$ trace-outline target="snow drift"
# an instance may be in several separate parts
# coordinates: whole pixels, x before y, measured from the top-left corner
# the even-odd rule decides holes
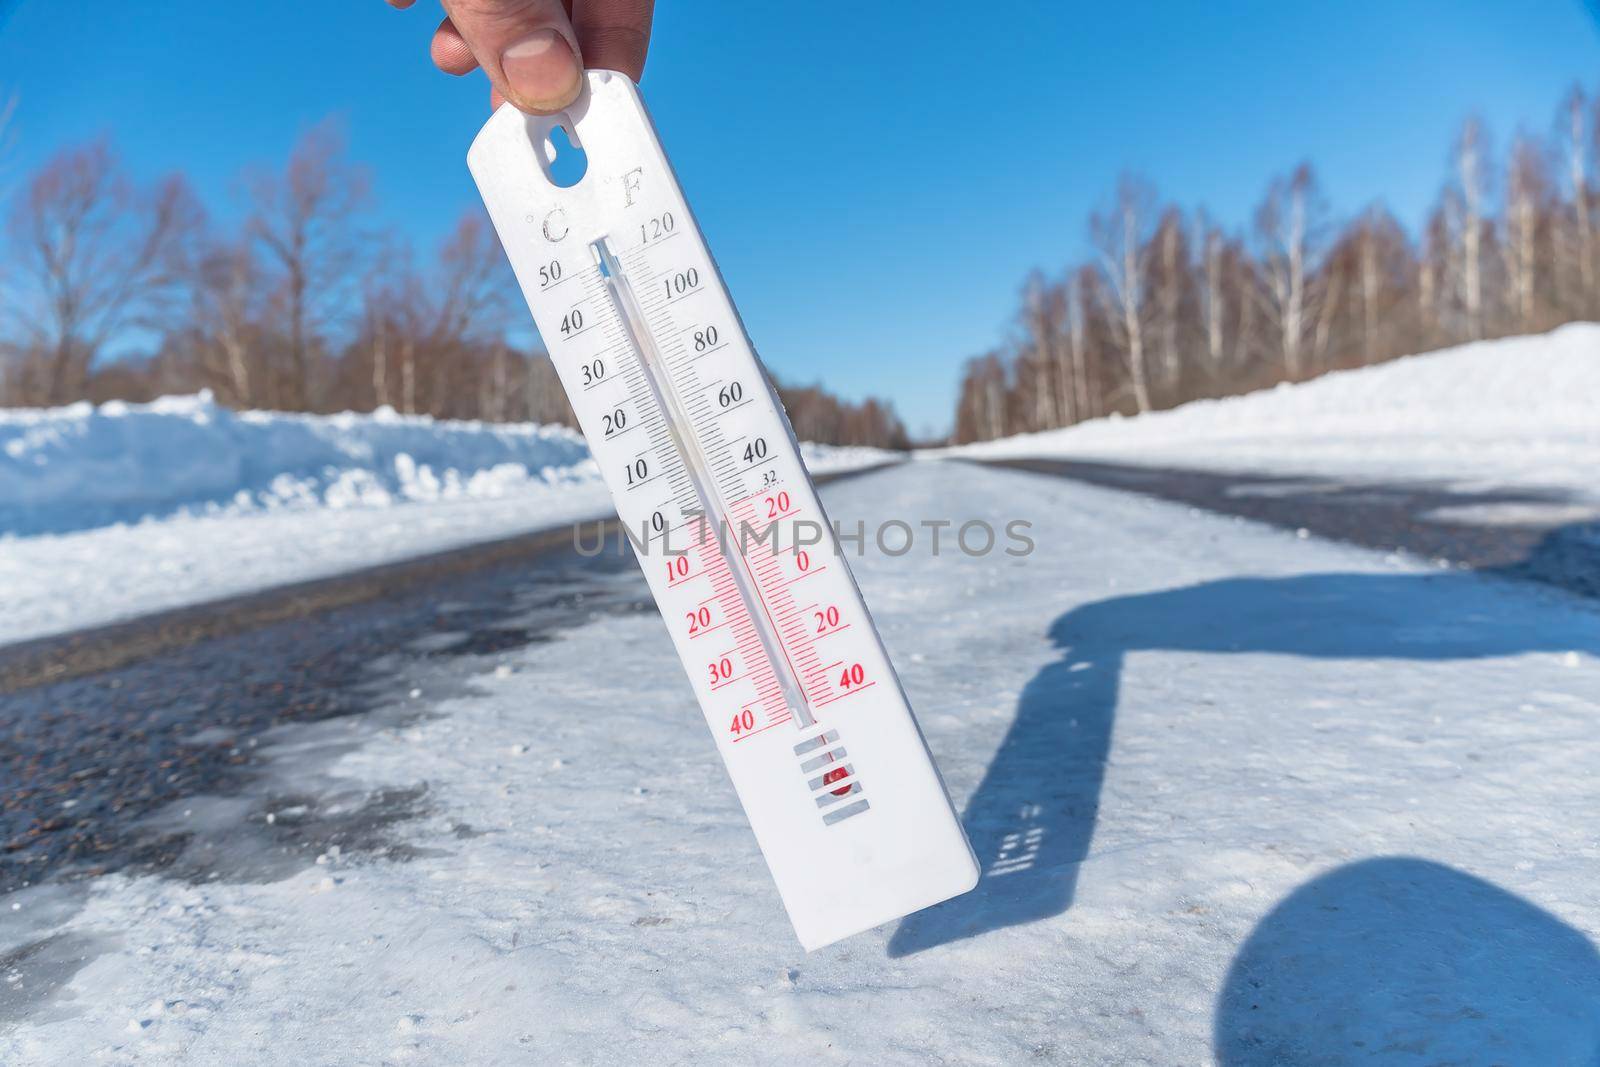
[[[562,427],[440,421],[424,416],[401,416],[386,408],[372,414],[309,415],[230,411],[204,394],[163,398],[148,404],[110,403],[0,412],[0,531],[21,535],[72,530],[183,513],[381,505],[404,501],[506,496],[532,483],[542,485],[596,477],[581,435]]]
[[[565,427],[438,420],[383,411],[325,416],[230,411],[202,394],[163,398],[148,404],[77,404],[62,408],[0,411],[0,586],[6,611],[0,614],[0,644],[62,632],[602,517],[612,511],[608,493],[581,435]],[[806,465],[817,472],[874,466],[900,457],[884,450],[801,444]]]
[[[1170,410],[1129,418],[1100,419],[1063,429],[961,447],[954,452],[980,458],[1055,456],[1228,469],[1414,478],[1478,478],[1505,483],[1557,485],[1591,495],[1600,488],[1600,323],[1574,323],[1545,334],[1477,342],[1236,397],[1195,402]]]
[[[402,416],[387,407],[370,414],[309,415],[229,410],[204,394],[163,398],[148,404],[76,404],[61,408],[0,411],[0,535],[30,536],[182,515],[230,514],[288,509],[373,507],[402,503],[506,498],[599,479],[582,435],[562,426],[437,420],[427,416]],[[870,464],[890,456],[876,450],[805,445],[804,456],[813,469]]]

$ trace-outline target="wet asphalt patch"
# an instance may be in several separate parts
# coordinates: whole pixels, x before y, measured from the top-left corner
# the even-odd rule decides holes
[[[392,596],[181,645],[118,668],[26,688],[3,696],[5,733],[0,739],[0,893],[55,876],[81,878],[122,870],[192,879],[268,880],[289,875],[329,848],[406,858],[387,828],[428,810],[427,786],[404,782],[362,797],[312,792],[312,765],[296,767],[307,786],[298,797],[275,796],[262,774],[261,743],[277,727],[359,719],[361,733],[329,737],[318,749],[326,761],[379,727],[405,724],[439,702],[471,693],[471,677],[485,670],[481,659],[539,642],[597,615],[654,610],[630,555],[583,558],[568,547],[525,561],[445,577]],[[205,831],[170,813],[181,799],[204,794],[210,812],[226,811],[225,823]]]

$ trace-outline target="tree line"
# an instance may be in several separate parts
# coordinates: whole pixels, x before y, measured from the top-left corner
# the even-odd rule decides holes
[[[468,210],[431,256],[421,257],[402,236],[373,230],[370,176],[349,160],[338,127],[326,123],[306,133],[280,168],[258,168],[242,176],[241,222],[220,227],[180,174],[142,185],[130,178],[108,140],[64,148],[26,179],[10,198],[0,270],[0,406],[53,406],[77,401],[140,400],[207,388],[228,407],[305,412],[363,411],[381,407],[438,417],[575,424],[548,355],[506,340],[526,313],[493,229],[480,209]],[[850,404],[820,388],[778,385],[799,435],[823,443],[906,448],[907,432],[890,404],[874,399]]]
[[[1600,105],[1575,86],[1560,104],[1548,135],[1518,131],[1503,156],[1495,152],[1481,119],[1466,118],[1448,154],[1449,173],[1420,233],[1412,236],[1381,202],[1335,224],[1309,162],[1269,181],[1248,228],[1229,231],[1206,214],[1163,201],[1145,179],[1125,174],[1108,203],[1088,220],[1094,258],[1052,277],[1036,270],[1022,287],[1015,327],[999,347],[967,362],[959,390],[953,439],[968,442],[1062,427],[1115,412],[1129,414],[1167,408],[1198,398],[1226,396],[1477,339],[1546,330],[1567,321],[1600,318],[1600,190],[1595,182]]]

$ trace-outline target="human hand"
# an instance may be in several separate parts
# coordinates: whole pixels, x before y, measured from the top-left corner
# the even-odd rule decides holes
[[[431,58],[442,71],[459,76],[481,67],[490,80],[492,105],[508,101],[527,113],[548,114],[562,110],[579,95],[584,67],[617,70],[637,81],[641,76],[649,40],[654,0],[441,0],[447,14],[432,38]],[[416,0],[386,0],[393,8],[409,8]]]

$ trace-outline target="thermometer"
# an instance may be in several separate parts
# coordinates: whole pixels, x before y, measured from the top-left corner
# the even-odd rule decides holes
[[[580,99],[560,115],[528,116],[506,105],[489,120],[469,150],[468,164],[623,522],[801,944],[811,950],[970,890],[979,876],[976,862],[902,689],[801,460],[796,442],[674,176],[634,83],[616,72],[590,71]],[[553,135],[557,129],[586,155],[587,168],[574,184],[558,182]]]

